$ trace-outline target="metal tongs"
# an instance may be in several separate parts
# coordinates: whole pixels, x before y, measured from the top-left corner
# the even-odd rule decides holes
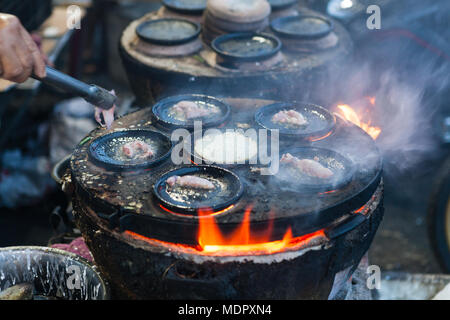
[[[42,78],[32,75],[33,78],[46,84],[76,95],[81,97],[91,104],[104,110],[110,110],[114,105],[117,99],[115,95],[109,92],[105,89],[95,85],[89,85],[52,68],[47,66],[46,69],[46,77]]]

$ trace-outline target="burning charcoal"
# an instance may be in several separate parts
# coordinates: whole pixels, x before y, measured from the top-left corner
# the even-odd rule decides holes
[[[318,162],[314,160],[308,159],[299,159],[295,157],[288,153],[283,155],[280,162],[282,163],[291,165],[298,169],[302,172],[310,176],[319,178],[324,179],[328,179],[334,175],[333,171],[325,167]]]
[[[283,110],[275,114],[272,118],[272,122],[284,125],[293,126],[302,126],[307,124],[308,123],[304,116],[298,112],[294,110]]]
[[[215,187],[213,183],[206,179],[194,176],[190,176],[188,175],[186,176],[181,177],[179,176],[175,176],[171,177],[167,180],[167,184],[171,187],[179,186],[182,187],[188,187],[198,189],[212,190],[216,188]]]
[[[2,292],[0,292],[0,300],[32,300],[33,298],[33,284],[27,283],[23,283],[8,288]]]

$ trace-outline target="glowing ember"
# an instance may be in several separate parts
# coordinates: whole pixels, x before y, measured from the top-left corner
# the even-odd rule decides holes
[[[263,255],[295,250],[299,250],[313,244],[317,244],[326,239],[325,230],[320,230],[313,233],[298,237],[293,238],[291,228],[288,228],[282,240],[273,241],[269,241],[272,233],[273,222],[271,222],[268,227],[262,235],[253,235],[250,231],[250,216],[252,208],[250,206],[246,211],[242,222],[236,230],[230,235],[224,235],[215,221],[215,214],[209,210],[200,210],[199,215],[198,246],[192,246],[181,244],[176,244],[148,238],[130,231],[124,232],[135,239],[147,242],[153,245],[162,245],[171,250],[178,250],[186,253],[213,256],[231,256],[254,255]]]
[[[250,216],[252,207],[248,207],[245,213],[243,221],[239,227],[229,236],[224,236],[215,221],[207,210],[199,211],[199,216],[202,217],[199,221],[199,227],[198,242],[203,252],[208,253],[215,253],[220,252],[224,253],[228,252],[257,251],[263,251],[270,254],[284,249],[288,243],[292,240],[292,233],[290,227],[287,231],[282,240],[269,242],[269,239],[272,232],[273,223],[271,223],[264,234],[258,236],[250,234]]]
[[[270,241],[270,237],[272,233],[273,225],[272,219],[268,227],[262,235],[255,235],[250,233],[250,215],[253,207],[248,207],[245,212],[243,221],[237,229],[231,234],[227,236],[223,235],[214,218],[209,211],[205,210],[199,212],[200,219],[199,224],[198,242],[200,248],[203,253],[211,255],[241,255],[246,253],[259,254],[270,254],[291,249],[300,245],[306,245],[314,239],[325,237],[323,229],[315,233],[301,237],[293,238],[291,228],[288,228],[282,240],[274,241]]]
[[[331,130],[330,132],[323,136],[318,138],[309,138],[308,140],[312,142],[314,142],[322,140],[328,138],[333,133]]]
[[[169,213],[174,215],[185,216],[192,216],[189,214],[184,214],[172,211],[166,208],[160,204],[159,203],[159,207],[163,210]],[[224,209],[219,211],[211,212],[212,217],[213,216],[216,216],[221,214],[230,210],[234,207],[234,205],[230,205],[230,206]]]
[[[342,104],[337,106],[338,110],[338,113],[342,116],[348,121],[360,127],[367,133],[375,140],[378,138],[382,131],[380,127],[371,126],[371,119],[363,123],[363,117],[359,115],[355,110],[348,105]],[[373,107],[375,103],[375,98],[369,98],[369,102]]]

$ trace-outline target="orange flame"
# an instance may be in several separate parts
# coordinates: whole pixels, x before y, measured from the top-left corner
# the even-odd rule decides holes
[[[198,242],[202,251],[206,253],[218,253],[247,252],[262,251],[268,254],[283,250],[289,243],[292,239],[292,232],[290,227],[282,240],[269,242],[269,239],[273,228],[273,224],[272,220],[263,235],[252,235],[250,231],[250,215],[253,207],[248,207],[245,212],[243,220],[239,227],[229,236],[224,236],[219,228],[212,215],[206,210],[200,210],[199,215],[201,218],[199,224]]]
[[[198,246],[171,243],[145,237],[130,231],[125,231],[125,233],[137,240],[144,241],[153,245],[162,245],[172,250],[179,250],[186,253],[213,256],[230,256],[253,255],[263,255],[277,253],[285,251],[298,250],[320,242],[327,238],[323,229],[300,237],[293,237],[291,228],[288,228],[282,240],[270,241],[270,237],[273,229],[273,219],[262,235],[251,234],[250,229],[250,215],[253,207],[248,207],[245,212],[243,221],[234,232],[229,235],[224,235],[215,220],[215,214],[210,210],[203,210],[199,211],[199,221]]]
[[[325,238],[324,230],[320,230],[316,232],[300,237],[293,237],[291,228],[289,226],[282,240],[270,241],[270,237],[273,229],[273,219],[271,219],[269,225],[262,235],[251,234],[250,229],[250,216],[252,209],[252,205],[246,209],[242,223],[231,235],[223,235],[214,218],[210,211],[206,210],[199,211],[199,224],[198,241],[200,250],[205,254],[210,255],[240,255],[248,253],[255,254],[270,254],[307,246],[312,241]]]
[[[368,134],[375,140],[378,138],[382,131],[380,127],[371,126],[371,119],[364,123],[361,119],[364,117],[358,115],[356,111],[348,105],[344,104],[341,104],[337,106],[339,114],[345,118],[348,121],[358,126],[362,129]],[[375,97],[367,97],[371,105],[374,106],[376,101]]]

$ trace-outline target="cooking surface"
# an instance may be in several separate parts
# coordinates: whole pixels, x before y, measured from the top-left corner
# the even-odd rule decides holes
[[[290,163],[281,163],[281,167],[279,172],[275,177],[280,179],[280,190],[285,186],[299,190],[302,192],[307,193],[328,192],[339,189],[351,182],[353,177],[354,167],[353,163],[343,156],[336,152],[331,151],[327,149],[303,147],[285,151],[286,153],[298,159],[306,159],[314,161],[323,167],[331,171],[332,175],[329,177],[317,177],[299,170],[296,166]]]
[[[277,33],[284,36],[303,38],[314,38],[321,37],[326,35],[332,31],[332,21],[322,18],[318,16],[299,15],[299,16],[284,17],[274,20],[271,24],[272,29]]]
[[[359,128],[353,125],[347,126],[338,119],[338,127],[333,135],[321,141],[313,142],[312,146],[331,149],[336,151],[351,160],[355,166],[354,180],[347,186],[335,192],[323,194],[317,194],[314,198],[309,194],[300,194],[294,190],[284,190],[276,188],[271,176],[263,176],[252,170],[256,167],[249,166],[232,169],[239,177],[245,186],[244,195],[234,208],[226,213],[217,217],[218,223],[239,223],[242,219],[247,205],[253,205],[252,221],[266,221],[271,218],[271,214],[275,213],[277,218],[296,218],[318,220],[317,212],[332,208],[345,202],[346,213],[358,209],[369,200],[374,190],[368,193],[365,199],[354,196],[373,184],[378,184],[381,167],[380,157],[372,139]],[[96,165],[89,160],[87,154],[90,143],[89,141],[75,150],[71,163],[73,175],[77,183],[86,193],[90,199],[109,207],[121,207],[134,212],[158,219],[166,219],[174,221],[185,221],[185,218],[169,214],[165,211],[160,209],[152,193],[153,186],[162,174],[175,168],[169,160],[158,167],[146,171],[122,173],[112,172]],[[232,117],[236,120],[229,122],[228,127],[234,127],[237,121],[241,124],[245,122],[253,126],[253,118],[256,108],[270,103],[270,101],[241,99],[237,100],[227,100],[231,105],[233,110]],[[111,131],[122,130],[128,127],[132,129],[152,128],[151,109],[145,109],[116,120]],[[291,142],[281,141],[280,146],[280,156],[286,150],[293,147]],[[97,129],[91,133],[89,137],[96,138],[108,132],[104,129]],[[327,212],[319,217],[326,218]],[[236,121],[238,113],[240,118]]]
[[[271,130],[275,129],[279,130],[280,135],[289,135],[297,137],[295,138],[310,137],[321,138],[330,132],[335,126],[335,119],[329,112],[322,107],[307,103],[297,102],[299,103],[278,103],[266,106],[258,110],[255,117],[256,122],[265,128]],[[306,123],[298,126],[282,123],[284,124],[278,123],[272,119],[278,112],[289,111],[293,110],[301,114]]]
[[[163,44],[177,44],[193,40],[200,32],[200,26],[188,20],[165,18],[167,19],[162,19],[146,21],[140,24],[136,29],[137,35],[144,40],[152,43]]]
[[[99,166],[103,166],[114,171],[139,169],[145,169],[156,165],[168,157],[172,147],[172,144],[169,138],[158,132],[147,130],[124,130],[105,135],[97,139],[90,144],[89,153],[92,160],[96,162]],[[127,156],[125,148],[133,149],[133,144],[138,143],[147,149],[135,150]]]
[[[255,33],[230,33],[216,38],[212,43],[212,48],[225,59],[234,59],[246,61],[247,60],[263,60],[276,54],[281,47],[281,42],[276,38],[270,35],[259,34]]]
[[[228,120],[230,113],[230,107],[219,99],[204,95],[193,94],[191,95],[184,95],[172,96],[159,101],[151,108],[160,125],[166,129],[169,127],[180,128],[194,129],[194,121],[202,120],[203,127],[217,126]],[[188,119],[177,114],[177,113],[173,108],[181,102],[182,103],[191,102],[196,104],[199,109],[208,110],[207,115]]]
[[[192,215],[197,215],[197,209],[209,208],[217,210],[221,210],[225,209],[234,203],[242,196],[243,186],[238,177],[231,172],[221,168],[209,166],[193,166],[189,167],[185,167],[171,171],[165,174],[155,183],[154,192],[156,196],[160,199],[163,205],[171,208],[185,210],[189,211]],[[175,185],[171,186],[168,182],[171,177],[178,177],[179,180],[186,176],[188,180],[192,180],[192,177],[204,179],[213,185],[212,189],[205,189],[186,186]]]

